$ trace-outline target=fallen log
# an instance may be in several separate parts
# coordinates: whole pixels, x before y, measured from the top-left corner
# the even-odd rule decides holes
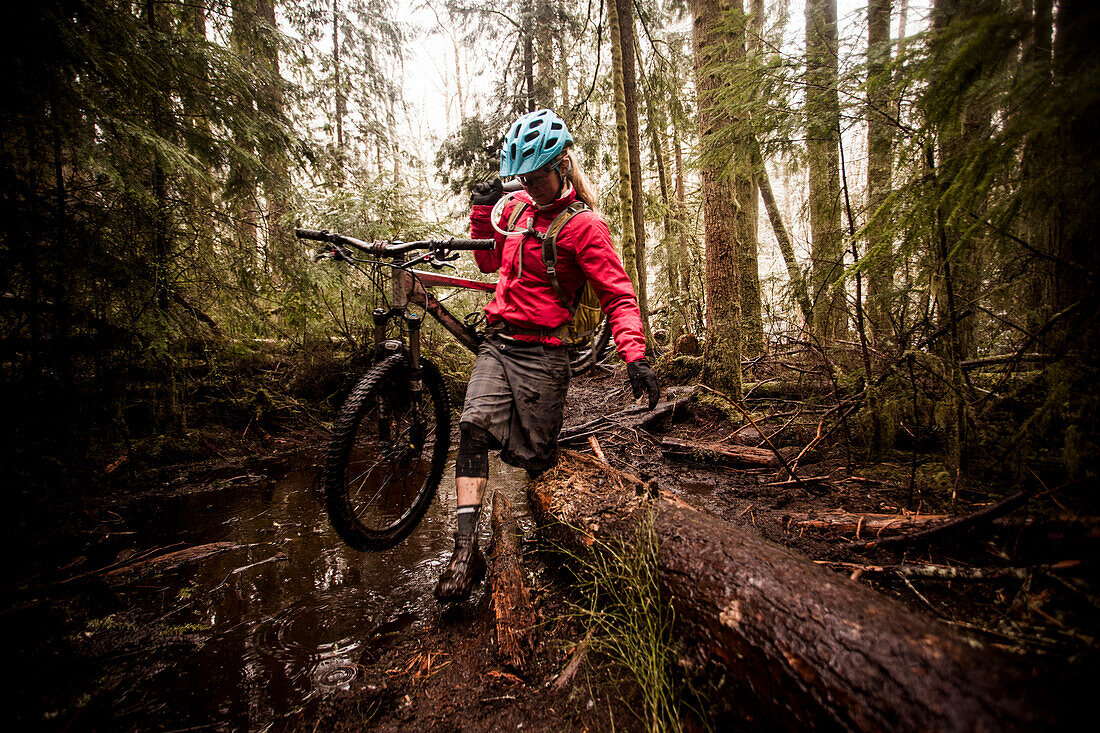
[[[490,591],[493,616],[493,633],[497,654],[504,665],[521,673],[526,672],[529,656],[532,650],[535,616],[527,584],[520,542],[521,532],[507,497],[498,491],[494,496],[491,518],[492,540],[490,555]]]
[[[974,648],[950,629],[753,533],[664,495],[651,501],[641,480],[566,450],[556,466],[529,486],[529,501],[535,518],[557,534],[558,541],[575,552],[597,551],[607,543],[629,542],[646,512],[656,512],[652,527],[658,544],[657,573],[661,602],[672,608],[673,634],[683,651],[681,664],[700,673],[719,668],[709,679],[722,679],[719,696],[729,715],[750,728],[884,730],[1023,730],[1038,723],[1049,724],[1055,713],[1040,711],[1035,681],[989,650]]]
[[[781,464],[774,451],[749,446],[700,442],[669,438],[661,438],[660,445],[666,457],[728,466],[777,467]]]

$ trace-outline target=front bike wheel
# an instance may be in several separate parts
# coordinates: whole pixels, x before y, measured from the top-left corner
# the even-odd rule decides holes
[[[611,348],[611,326],[607,315],[603,314],[596,328],[585,342],[569,346],[570,364],[573,376],[582,374],[609,355]]]
[[[348,396],[335,423],[322,479],[330,521],[342,540],[359,551],[381,551],[395,546],[416,527],[430,504],[442,478],[450,445],[450,400],[437,366],[421,358],[421,388],[415,390],[407,353],[397,353],[380,362],[367,373]]]

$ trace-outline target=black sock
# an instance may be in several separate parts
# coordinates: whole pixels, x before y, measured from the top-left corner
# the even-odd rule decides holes
[[[466,537],[472,537],[476,536],[477,528],[481,506],[479,503],[474,505],[460,505],[457,510],[458,530],[458,535]]]

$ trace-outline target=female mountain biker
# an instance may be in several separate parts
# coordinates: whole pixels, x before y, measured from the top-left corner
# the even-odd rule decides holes
[[[569,376],[569,357],[560,337],[573,316],[568,305],[588,280],[610,322],[616,346],[625,363],[635,398],[646,392],[651,410],[658,400],[657,378],[645,359],[645,343],[634,289],[614,248],[607,225],[593,209],[597,199],[572,150],[573,139],[561,118],[546,108],[520,117],[508,130],[501,153],[500,178],[517,176],[525,189],[504,205],[498,221],[492,221],[491,212],[504,193],[500,179],[476,185],[471,200],[471,237],[496,239],[495,250],[474,252],[481,271],[500,273],[493,300],[485,307],[489,335],[481,347],[470,377],[460,424],[460,436],[456,467],[458,528],[454,552],[434,592],[440,602],[463,600],[484,573],[485,564],[477,543],[477,524],[488,475],[488,450],[501,448],[501,459],[537,475],[555,462]],[[566,208],[569,214],[556,238],[557,263],[547,268],[541,237]],[[508,236],[499,233],[510,223]]]

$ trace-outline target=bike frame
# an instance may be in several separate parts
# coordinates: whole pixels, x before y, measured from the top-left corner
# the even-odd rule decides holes
[[[489,292],[493,292],[496,286],[496,282],[484,282],[445,274],[416,271],[415,276],[409,271],[395,267],[391,271],[391,311],[381,325],[383,335],[386,322],[397,314],[392,311],[403,312],[409,302],[419,305],[470,351],[476,354],[480,345],[478,341],[461,320],[452,314],[427,288],[438,286],[452,287]],[[379,325],[376,318],[376,330]],[[376,343],[379,335],[376,331]]]

